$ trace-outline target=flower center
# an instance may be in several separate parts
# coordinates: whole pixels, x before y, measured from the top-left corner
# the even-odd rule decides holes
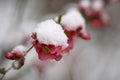
[[[50,48],[48,46],[44,45],[42,48],[43,53],[48,54],[50,52]]]

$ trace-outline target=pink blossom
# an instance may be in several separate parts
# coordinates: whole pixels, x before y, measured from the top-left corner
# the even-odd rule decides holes
[[[113,0],[111,0],[107,1],[109,0],[105,0],[101,1],[103,0],[97,0],[89,1],[85,0],[87,1],[83,0],[81,2],[80,0],[79,7],[80,5],[79,9],[87,20],[89,21],[93,28],[99,28],[103,26],[106,26],[108,24],[109,20],[109,18],[104,11],[103,7],[104,7],[106,1],[110,2],[108,1],[115,1]],[[118,0],[115,0],[116,1]]]
[[[57,61],[59,61],[62,57],[62,53],[61,55],[62,50],[62,46],[56,46],[52,44],[49,44],[49,45],[41,43],[36,40],[33,41],[35,42],[32,42],[36,51],[38,54],[38,56],[40,60],[44,60],[55,59]]]
[[[94,28],[98,28],[102,25],[100,21],[101,20],[93,20],[91,23],[91,24],[93,27]]]
[[[63,56],[59,53],[62,51],[62,46],[57,46],[57,47],[53,45],[49,45],[38,43],[34,46],[36,51],[37,51],[39,59],[42,60],[55,59],[57,61],[59,61],[62,57]]]
[[[13,52],[9,52],[5,54],[5,58],[12,60],[16,60],[20,58],[22,55],[22,53],[18,51],[11,51]]]
[[[12,51],[5,54],[5,58],[12,60],[16,60],[20,59],[23,55],[25,48],[24,46],[20,45],[18,46],[16,46]]]
[[[91,39],[89,35],[85,32],[81,33],[79,33],[79,37],[80,37],[85,40],[90,40]]]

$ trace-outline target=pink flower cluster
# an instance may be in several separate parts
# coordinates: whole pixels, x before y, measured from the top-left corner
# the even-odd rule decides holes
[[[101,0],[92,0],[94,1],[87,0],[83,0],[81,1],[80,1],[78,5],[79,7],[79,9],[87,20],[89,21],[93,28],[98,28],[104,26],[106,26],[107,25],[109,21],[109,17],[108,16],[105,12],[103,8],[105,4],[105,2]]]
[[[35,38],[32,38],[36,41],[33,41],[33,44],[35,49],[38,54],[40,60],[56,59],[54,60],[59,61],[62,57],[62,55],[58,53],[60,53],[62,49],[62,46],[55,46],[52,44],[47,45],[47,44],[42,43],[38,42]],[[34,35],[33,33],[32,36]],[[34,44],[35,44],[35,45],[34,46]]]
[[[17,51],[11,51],[13,52],[9,52],[5,54],[5,58],[9,59],[10,60],[16,60],[20,58],[21,58],[22,55],[21,52]]]
[[[74,8],[71,9],[69,9],[67,13],[66,11],[66,14],[63,15],[61,19],[61,23],[59,24],[61,24],[64,31],[64,32],[68,38],[68,47],[63,51],[66,51],[68,54],[70,51],[74,46],[73,42],[75,38],[79,37],[85,40],[90,40],[90,37],[87,32],[85,26],[85,21],[78,9]]]
[[[40,39],[38,39],[39,37],[40,32],[39,34],[39,32],[33,33],[31,37],[33,38],[31,40],[32,46],[33,44],[36,51],[38,54],[39,59],[42,60],[46,60],[53,59],[57,61],[58,61],[62,58],[63,52],[65,48],[64,49],[63,43],[64,43],[66,45],[67,44],[67,40],[67,36],[65,35],[63,31],[63,33],[59,33],[58,35],[54,34],[52,30],[51,33],[49,29],[48,31],[45,27],[45,32],[44,29],[43,28],[43,33],[42,33],[41,33],[40,37]],[[39,24],[41,25],[37,27],[40,29],[41,29],[42,24],[44,24],[43,27],[47,26],[46,27],[50,24],[51,28],[53,28],[54,31],[54,25],[55,27],[55,28],[60,27],[60,29],[63,29],[59,26],[61,25],[57,26],[59,25],[52,20],[48,20],[46,21],[45,21]],[[61,41],[58,39],[55,38],[58,36],[58,38],[61,38],[59,37],[64,38],[66,39],[62,39],[65,40],[66,40],[66,44],[65,41],[63,41],[61,40]],[[52,36],[49,34],[55,35],[56,35],[56,36]],[[44,33],[46,33],[47,36],[44,36],[45,34]],[[41,37],[42,35],[43,34],[43,36],[44,37]],[[48,38],[46,40],[44,38]],[[62,37],[61,36],[61,35],[64,36]],[[43,38],[43,40],[41,39],[41,38]],[[64,35],[63,35],[61,34],[64,34]],[[62,43],[60,42],[62,41]]]
[[[80,32],[83,28],[83,26],[77,26],[79,27],[75,30],[70,30],[70,31],[66,29],[65,30],[63,26],[64,31],[68,38],[68,46],[64,51],[68,53],[70,52],[70,51],[74,46],[73,42],[75,38],[79,37],[85,40],[90,40],[90,36],[85,32]]]
[[[10,60],[17,60],[21,58],[22,56],[23,58],[23,53],[25,49],[25,47],[21,45],[17,46],[12,50],[12,51],[5,54],[5,58],[9,59]]]
[[[90,37],[88,33],[87,34],[86,26],[86,22],[84,18],[80,12],[79,12],[78,8],[70,8],[65,14],[61,16],[61,20],[60,21],[60,17],[56,17],[53,19],[47,20],[39,23],[35,29],[31,36],[30,42],[33,46],[38,54],[38,58],[41,60],[48,60],[50,59],[58,61],[64,56],[62,55],[68,54],[70,51],[74,46],[73,41],[74,43],[74,39],[78,37],[83,39],[86,40],[90,40]],[[12,60],[16,60],[21,59],[19,58],[26,56],[22,54],[23,52],[18,49],[14,49],[13,51],[6,54],[5,57],[8,59]]]
[[[38,33],[37,31],[37,33],[33,33],[32,36],[32,41],[31,41],[34,46],[35,49],[38,54],[40,60],[56,59],[54,60],[59,61],[62,57],[63,55],[67,53],[68,54],[73,47],[73,42],[75,38],[80,37],[85,40],[90,40],[90,37],[87,32],[85,26],[85,21],[81,14],[80,15],[79,10],[75,9],[71,9],[73,10],[68,11],[66,14],[62,15],[60,23],[59,22],[61,28],[64,32],[61,33],[66,35],[65,36],[68,38],[66,42],[69,45],[63,48],[63,46],[62,45],[57,43],[57,46],[56,44],[55,46],[56,42],[54,39],[55,42],[51,42],[54,41],[50,38],[50,35],[51,33],[49,30],[47,32],[47,26],[49,26],[48,28],[50,29],[50,27],[53,28],[54,28],[54,25],[59,24],[57,23],[53,23],[55,22],[57,22],[59,19],[59,17],[55,18],[55,20],[54,22],[52,20],[48,20],[44,22],[40,23],[39,27],[40,31],[37,28]],[[55,38],[60,35],[59,34],[55,36],[53,36],[55,37],[51,36],[53,38]],[[52,31],[52,35],[53,35],[54,35],[53,31]],[[55,26],[56,29],[58,27],[56,26]],[[40,37],[38,40],[39,35],[40,36]],[[41,31],[43,32],[43,33],[40,32]],[[43,34],[44,32],[45,32],[45,34]],[[38,34],[42,34],[41,35],[40,35]],[[46,40],[47,37],[47,42]],[[50,26],[48,25],[52,25]],[[44,29],[42,30],[40,29]],[[48,32],[49,34],[47,34]],[[61,38],[63,38],[62,36]],[[41,39],[42,38],[44,39]],[[59,43],[59,40],[58,41]]]
[[[62,46],[56,46],[52,44],[48,44],[50,45],[42,43],[37,40],[38,39],[34,37],[35,35],[36,34],[32,34],[32,40],[33,38],[32,43],[33,44],[35,49],[38,54],[39,59],[42,60],[55,59],[57,61],[59,61],[62,57],[63,56],[59,53],[61,53],[63,49],[62,50]]]

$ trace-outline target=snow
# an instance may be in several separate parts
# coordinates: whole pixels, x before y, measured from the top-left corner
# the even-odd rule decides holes
[[[24,52],[26,48],[22,45],[20,45],[16,46],[13,50],[13,51],[17,51]]]
[[[61,26],[51,19],[49,20],[47,20],[42,22],[38,24],[36,29],[35,30],[36,34],[37,32],[37,38],[40,43],[43,43],[49,45],[47,44],[52,44],[56,46],[63,46],[63,48],[66,48],[68,46],[67,41],[68,38],[67,37],[64,33],[64,31]]]
[[[91,4],[90,0],[80,0],[79,5],[85,8],[89,8]]]
[[[78,27],[83,26],[84,28],[85,24],[85,20],[78,10],[74,8],[73,8],[69,10],[68,9],[67,13],[62,16],[61,24],[65,29],[70,31],[71,30],[76,30]],[[58,19],[57,17],[55,20]]]
[[[103,8],[104,4],[102,0],[95,0],[94,2],[93,0],[92,7],[94,10],[101,10]]]

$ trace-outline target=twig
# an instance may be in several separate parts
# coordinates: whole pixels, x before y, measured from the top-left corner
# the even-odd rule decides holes
[[[29,51],[35,46],[33,44],[26,52],[25,50],[24,56],[26,56]]]
[[[1,80],[3,80],[5,76],[10,70],[14,68],[13,65],[14,65],[16,61],[14,61],[14,63],[13,61],[11,65],[2,76],[0,79]],[[23,56],[25,57],[27,54],[28,52],[29,54],[29,51],[35,46],[33,45],[29,48],[27,48],[29,49],[25,51]]]
[[[58,24],[60,24],[62,19],[62,15],[61,14],[58,18]]]
[[[13,67],[11,65],[11,68],[10,66],[2,76],[0,79],[0,80],[4,80],[3,79],[7,72],[9,72]]]

